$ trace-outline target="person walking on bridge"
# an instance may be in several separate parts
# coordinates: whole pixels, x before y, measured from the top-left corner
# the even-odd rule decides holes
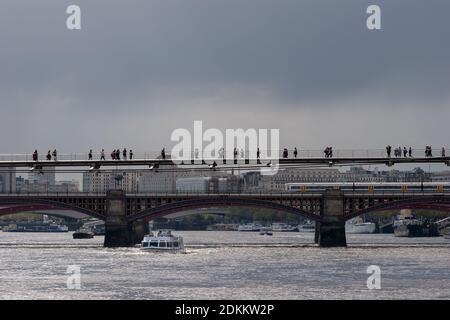
[[[392,148],[389,144],[387,147],[386,145],[386,151],[388,158],[391,158],[391,154]]]
[[[88,154],[88,160],[92,160],[93,157],[92,150],[91,148]]]
[[[38,152],[36,149],[33,153],[32,157],[33,159],[33,161],[38,161]]]
[[[133,158],[133,153],[132,149],[130,149],[129,154],[129,159],[132,160]]]
[[[49,150],[47,154],[47,161],[51,161],[52,156],[51,155],[51,151]]]
[[[443,146],[441,152],[441,157],[446,157],[445,149]]]
[[[409,157],[412,157],[412,147],[409,147],[409,149],[408,153]]]
[[[100,160],[106,161],[105,160],[105,152],[103,148],[100,155]]]
[[[165,149],[164,147],[161,151],[161,157],[164,161],[166,158]]]
[[[425,156],[428,157],[432,157],[432,151],[431,146],[426,146],[425,152]]]
[[[57,161],[57,151],[55,148],[52,154],[54,162],[55,161]]]
[[[403,149],[403,154],[406,159],[407,156],[407,150],[405,146]]]
[[[116,151],[116,160],[119,160],[120,162],[120,151],[119,147]]]
[[[111,153],[111,159],[114,160],[115,160],[116,156],[116,150],[114,149]]]
[[[126,160],[127,160],[127,151],[125,147],[123,150],[123,159]]]
[[[297,158],[298,152],[296,147],[294,147],[294,152],[293,150],[294,158]]]

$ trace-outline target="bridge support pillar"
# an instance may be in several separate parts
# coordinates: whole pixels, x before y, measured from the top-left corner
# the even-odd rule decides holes
[[[339,190],[327,189],[323,196],[322,202],[321,221],[318,229],[318,242],[320,247],[347,247],[345,230],[344,209],[344,200],[343,193]]]
[[[124,191],[120,190],[115,190],[113,191],[109,191],[107,195],[107,208],[105,226],[105,232],[104,247],[126,247],[131,245],[128,222],[126,215],[126,206],[125,195]]]
[[[141,243],[145,235],[149,233],[149,226],[147,221],[141,220],[138,220],[131,222],[129,226],[129,232],[131,244],[133,245]]]
[[[319,243],[320,229],[320,223],[321,222],[317,221],[315,223],[315,232],[314,241],[315,243]]]

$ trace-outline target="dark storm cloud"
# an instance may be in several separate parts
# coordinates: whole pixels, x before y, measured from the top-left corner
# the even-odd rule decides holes
[[[0,134],[16,133],[13,139],[0,142],[2,148],[14,151],[17,145],[26,150],[36,145],[65,143],[73,148],[84,148],[94,134],[97,140],[115,147],[132,139],[144,146],[147,133],[156,146],[158,140],[167,141],[173,128],[190,125],[183,122],[199,119],[209,120],[214,126],[249,127],[260,125],[292,129],[300,120],[311,130],[331,114],[340,119],[341,136],[336,135],[332,138],[358,145],[356,138],[369,138],[363,134],[354,137],[350,129],[355,122],[352,116],[359,115],[359,126],[369,125],[387,109],[393,124],[408,119],[410,124],[420,123],[424,116],[422,108],[442,110],[448,103],[450,60],[450,2],[439,0],[400,0],[394,1],[362,0],[122,0],[34,1],[2,0],[0,14],[0,103],[2,115]],[[382,31],[368,31],[365,26],[366,9],[369,4],[379,4],[382,9]],[[82,31],[68,31],[65,27],[66,9],[72,3],[82,7]],[[331,135],[326,131],[314,133],[309,143],[319,145]],[[447,115],[444,111],[426,116],[427,125],[439,122]],[[402,134],[386,128],[377,138],[381,144],[387,135],[405,138]],[[442,132],[419,134],[428,138],[442,137]],[[248,112],[247,122],[232,112]],[[264,110],[264,115],[256,115],[252,110]],[[363,114],[370,109],[371,117],[366,119]],[[121,123],[121,132],[115,129]]]
[[[0,38],[2,42],[1,60],[5,62],[0,80],[3,88],[10,90],[40,90],[50,87],[75,93],[83,99],[107,97],[139,91],[153,85],[171,86],[178,85],[235,83],[266,86],[274,90],[281,99],[319,99],[351,94],[359,90],[389,87],[395,95],[414,94],[439,99],[448,87],[447,79],[450,68],[450,18],[450,2],[438,0],[432,1],[359,1],[239,0],[77,1],[82,8],[83,28],[80,32],[70,32],[64,29],[65,9],[73,1],[2,1]],[[365,27],[365,10],[371,2],[382,6],[382,32],[369,32]]]

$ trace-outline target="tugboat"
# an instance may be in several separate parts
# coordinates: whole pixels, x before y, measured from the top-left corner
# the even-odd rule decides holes
[[[141,248],[142,250],[162,252],[184,252],[184,247],[183,238],[180,236],[174,236],[170,230],[160,230],[154,235],[152,231],[149,235],[145,235],[141,243]]]
[[[73,239],[89,239],[94,237],[94,232],[93,232],[90,230],[85,228],[81,228],[74,232],[73,235]]]

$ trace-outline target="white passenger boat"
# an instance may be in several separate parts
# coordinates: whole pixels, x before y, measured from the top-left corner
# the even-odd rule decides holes
[[[345,224],[345,229],[346,233],[353,234],[370,234],[375,232],[376,228],[376,224],[371,222],[364,222],[360,219],[355,218],[355,219],[348,220]]]
[[[259,232],[261,228],[261,225],[254,223],[245,223],[247,224],[243,224],[239,225],[238,230],[238,231],[243,232]]]
[[[180,236],[176,236],[172,234],[170,230],[160,230],[155,234],[151,233],[145,236],[141,243],[141,249],[150,251],[173,252],[184,252],[184,247],[183,238]]]
[[[295,226],[292,226],[286,223],[272,223],[272,230],[275,232],[297,232],[298,230],[299,229]]]
[[[11,224],[7,226],[4,227],[2,231],[5,232],[41,232],[58,233],[67,232],[69,231],[67,226],[53,223],[49,224],[49,223],[18,223],[14,224]]]
[[[301,232],[315,232],[315,223],[310,221],[307,221],[307,222],[301,225],[298,225],[298,231]]]

